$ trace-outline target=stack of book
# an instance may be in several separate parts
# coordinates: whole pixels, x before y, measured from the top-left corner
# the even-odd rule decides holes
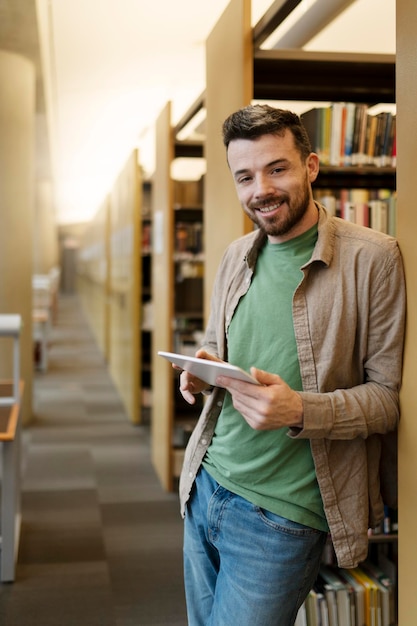
[[[298,613],[295,626],[395,626],[397,613],[395,581],[387,575],[378,567],[367,561],[357,568],[348,570],[339,569],[323,565],[315,585]]]
[[[386,189],[371,190],[358,188],[348,189],[342,189],[336,190],[330,190],[320,189],[314,190],[314,196],[316,200],[325,206],[329,213],[358,224],[369,227],[384,233],[396,236],[396,192]]]
[[[327,107],[319,107],[311,109],[300,116],[309,135],[313,151],[317,153],[322,164],[336,166],[359,166],[396,167],[396,116],[390,111],[384,111],[373,115],[369,111],[368,105],[342,102],[336,102]]]

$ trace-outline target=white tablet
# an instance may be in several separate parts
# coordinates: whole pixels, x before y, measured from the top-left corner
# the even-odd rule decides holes
[[[158,355],[163,357],[211,385],[216,386],[216,380],[218,376],[222,375],[259,385],[260,383],[250,374],[237,366],[224,362],[220,362],[168,352],[158,351]]]

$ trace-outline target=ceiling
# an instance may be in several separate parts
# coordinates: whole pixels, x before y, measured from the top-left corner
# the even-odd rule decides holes
[[[167,101],[173,101],[173,124],[179,120],[205,88],[205,40],[230,0],[162,0],[155,2],[140,0],[0,0],[0,49],[10,50],[28,57],[35,63],[37,78],[37,178],[53,178],[56,192],[57,220],[62,223],[87,221],[93,215],[133,148],[138,147],[145,172],[152,172],[154,121]],[[347,10],[305,45],[305,49],[395,53],[395,0],[349,0]],[[252,0],[252,25],[256,24],[271,4],[273,0]],[[336,0],[318,0],[319,5],[332,5]],[[313,0],[302,0],[308,6]],[[378,28],[373,27],[378,15]]]

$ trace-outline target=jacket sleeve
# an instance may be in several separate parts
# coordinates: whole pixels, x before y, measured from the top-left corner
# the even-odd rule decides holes
[[[382,434],[396,429],[399,418],[399,392],[401,384],[406,298],[404,275],[402,261],[398,245],[391,240],[388,254],[379,258],[379,263],[373,262],[373,266],[360,269],[367,278],[358,284],[366,284],[366,293],[361,293],[357,286],[358,300],[362,305],[359,309],[357,326],[352,328],[350,342],[351,349],[347,354],[333,345],[334,353],[329,357],[334,369],[345,374],[346,385],[340,384],[341,377],[336,377],[339,384],[334,388],[326,388],[317,378],[317,391],[308,389],[301,392],[304,412],[304,428],[290,430],[289,436],[305,438],[352,439],[358,437],[366,438],[373,433]],[[343,318],[338,331],[340,337],[343,332]],[[349,384],[354,379],[355,384]]]

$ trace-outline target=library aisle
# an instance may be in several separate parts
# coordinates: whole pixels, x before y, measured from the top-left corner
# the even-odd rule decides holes
[[[127,418],[81,310],[77,295],[60,296],[57,320],[51,331],[48,373],[36,373],[34,383],[34,421],[23,433],[22,527],[15,583],[0,584],[0,626],[186,626],[186,621],[182,574],[182,523],[176,494],[163,492],[151,465],[148,426],[132,426]]]

